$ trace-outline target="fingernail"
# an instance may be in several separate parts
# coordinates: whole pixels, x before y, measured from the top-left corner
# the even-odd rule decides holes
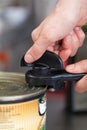
[[[33,58],[30,54],[26,54],[25,57],[25,61],[29,63],[33,62]]]
[[[72,71],[73,73],[74,68],[74,64],[70,65],[69,64],[66,68],[67,71]]]

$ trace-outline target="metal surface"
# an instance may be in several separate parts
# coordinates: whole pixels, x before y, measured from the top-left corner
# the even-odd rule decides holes
[[[26,84],[24,75],[22,74],[16,73],[12,73],[0,72],[0,102],[9,102],[14,101],[14,102],[25,100],[30,100],[36,98],[40,96],[44,93],[46,92],[46,87],[44,88],[40,87],[36,88],[35,86],[31,88]]]

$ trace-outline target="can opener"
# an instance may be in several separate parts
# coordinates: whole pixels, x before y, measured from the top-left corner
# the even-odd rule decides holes
[[[36,61],[32,63],[26,63],[24,60],[24,56],[21,61],[21,66],[25,66],[28,67],[29,70],[26,72],[25,77],[26,82],[30,85],[29,86],[33,87],[33,86],[37,87],[44,86],[42,87],[47,86],[49,90],[50,89],[54,88],[52,89],[56,90],[63,89],[65,86],[65,82],[69,81],[71,82],[80,80],[81,78],[87,74],[87,73],[72,73],[66,72],[63,66],[63,63],[60,57],[54,53],[49,51],[46,51],[42,56],[41,58]]]

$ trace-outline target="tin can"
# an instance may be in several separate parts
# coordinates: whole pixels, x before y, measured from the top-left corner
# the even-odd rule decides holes
[[[0,73],[0,130],[46,130],[46,89],[48,88],[44,87],[46,88],[41,87],[41,86],[37,88],[34,86],[31,88],[25,81],[24,74],[15,73],[1,72]]]

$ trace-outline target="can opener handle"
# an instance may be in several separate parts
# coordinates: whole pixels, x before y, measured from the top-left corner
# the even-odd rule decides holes
[[[71,81],[71,82],[80,80],[81,78],[87,74],[87,73],[72,73],[66,72],[63,66],[63,63],[60,57],[54,53],[49,51],[46,51],[41,58],[34,62],[30,64],[31,63],[26,63],[24,60],[24,56],[21,61],[21,66],[27,66],[29,70],[26,72],[25,77],[26,82],[30,85],[29,86],[33,87],[33,86],[37,87],[42,86],[47,86],[49,90],[50,89],[53,88],[55,90],[63,89],[65,86],[65,82],[67,81]]]

